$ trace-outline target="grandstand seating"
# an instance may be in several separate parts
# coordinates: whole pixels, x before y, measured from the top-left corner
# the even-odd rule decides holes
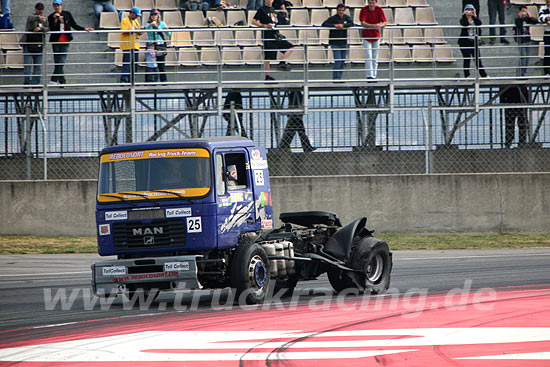
[[[211,18],[215,17],[216,18],[220,21],[222,25],[226,25],[226,19],[224,11],[216,10],[208,10],[206,16],[207,18]]]
[[[22,48],[19,42],[18,35],[12,32],[0,32],[0,44],[2,49],[8,51],[12,51],[21,50]]]
[[[179,49],[178,54],[178,61],[179,65],[186,66],[199,66],[200,62],[198,56],[198,52],[196,48],[194,47],[185,47],[187,48],[183,48]]]
[[[133,0],[114,0],[113,4],[116,9],[120,11],[121,10],[130,10],[133,6]]]
[[[6,53],[5,64],[8,69],[23,69],[24,65],[23,54],[22,50],[7,50]]]
[[[260,46],[250,46],[248,47],[244,47],[243,50],[243,60],[245,64],[250,65],[259,65],[263,63],[263,59],[262,50]]]
[[[182,28],[184,25],[181,15],[182,14],[178,11],[165,11],[163,14],[163,18],[162,18],[166,24],[169,28]],[[201,14],[201,21],[202,19],[202,12],[200,12]]]
[[[177,10],[178,8],[176,2],[176,0],[156,0],[155,5],[156,8],[162,11],[167,10]]]
[[[246,26],[247,22],[246,18],[246,14],[244,10],[230,10],[228,11],[227,12],[227,23],[225,23],[229,26],[236,26],[236,23],[241,22],[242,22],[242,26]]]
[[[242,58],[242,51],[240,47],[232,46],[230,47],[224,47],[222,50],[222,63],[226,65],[241,65],[243,61]]]
[[[113,12],[103,12],[100,14],[100,18],[99,27],[102,29],[120,29],[120,24],[118,14]]]
[[[432,50],[430,46],[428,45],[422,45],[418,44],[412,46],[412,59],[416,62],[428,62],[428,63],[433,61],[432,54]]]
[[[134,0],[134,6],[139,7],[142,11],[145,10],[150,10],[155,9],[155,5],[153,0]]]
[[[456,60],[453,55],[453,53],[451,45],[447,44],[435,44],[434,47],[434,58],[436,62],[441,62],[448,63],[455,62]]]

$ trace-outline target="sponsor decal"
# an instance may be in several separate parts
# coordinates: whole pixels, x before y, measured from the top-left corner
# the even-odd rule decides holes
[[[109,221],[118,220],[127,220],[128,217],[127,212],[128,211],[114,211],[112,212],[105,212],[105,220]]]
[[[110,235],[110,225],[108,224],[103,224],[99,225],[99,234],[102,236],[106,235]]]
[[[225,219],[223,224],[222,224],[220,229],[222,233],[230,230],[235,227],[239,227],[245,222],[248,217],[249,212],[252,209],[254,202],[250,201],[250,202],[243,204],[236,204],[231,208],[231,212],[228,218]]]
[[[170,263],[165,263],[164,266],[164,270],[165,272],[170,271],[187,271],[190,269],[189,262],[172,262]]]
[[[273,227],[273,221],[270,219],[262,219],[261,222],[261,229],[272,229]]]
[[[113,266],[111,267],[104,267],[102,268],[102,272],[103,276],[126,275],[126,267],[122,266]]]
[[[244,195],[241,191],[240,193],[231,193],[230,198],[232,203],[240,202],[244,201]]]
[[[261,170],[253,170],[254,174],[255,182],[257,186],[263,186],[264,184],[264,172]]]
[[[191,208],[174,208],[170,209],[166,209],[165,216],[166,214],[166,218],[181,217],[187,217],[192,215],[192,211]]]
[[[170,271],[168,272],[164,271],[166,272],[155,273],[141,274],[127,275],[123,277],[114,277],[113,281],[118,283],[127,281],[136,280],[154,279],[159,278],[173,277],[178,276],[178,272],[176,271]]]
[[[259,159],[261,160],[252,160],[251,163],[251,167],[253,170],[260,169],[267,169],[268,167],[268,165],[267,160]]]
[[[205,149],[199,148],[193,149],[168,149],[150,150],[142,151],[120,152],[103,155],[101,158],[101,163],[114,161],[143,159],[162,158],[170,158],[193,157],[210,157],[209,152]]]
[[[256,149],[255,149],[251,151],[251,155],[253,160],[255,160],[262,159],[260,151]]]
[[[187,221],[187,233],[198,233],[202,232],[202,228],[201,217],[188,217],[186,221]]]

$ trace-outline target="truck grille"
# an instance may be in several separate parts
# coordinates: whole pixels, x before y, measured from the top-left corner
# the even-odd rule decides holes
[[[180,219],[156,221],[150,223],[134,222],[130,221],[126,222],[114,223],[113,226],[114,248],[118,250],[131,249],[142,249],[163,248],[180,247],[185,245],[186,226],[184,221]]]

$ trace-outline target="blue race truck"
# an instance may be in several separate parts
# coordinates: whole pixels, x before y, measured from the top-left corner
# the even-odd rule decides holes
[[[318,211],[283,213],[279,216],[282,226],[274,229],[272,202],[266,150],[247,139],[236,137],[211,138],[129,144],[107,147],[101,151],[96,210],[96,216],[99,254],[103,256],[115,255],[116,259],[97,262],[92,265],[92,287],[97,295],[125,294],[129,297],[141,292],[158,294],[160,290],[217,288],[232,287],[246,304],[262,303],[271,281],[276,288],[285,288],[291,293],[298,281],[314,279],[326,272],[333,288],[338,292],[348,288],[375,293],[384,292],[389,287],[392,258],[387,243],[372,236],[372,232],[366,228],[366,218],[359,218],[343,228],[336,214]]]

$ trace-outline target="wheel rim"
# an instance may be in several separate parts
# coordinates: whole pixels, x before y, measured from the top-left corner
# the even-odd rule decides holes
[[[377,283],[380,279],[382,275],[384,268],[383,259],[381,254],[375,254],[370,260],[367,265],[365,271],[368,283],[374,284]]]
[[[260,292],[267,283],[268,271],[267,267],[261,256],[255,254],[250,261],[249,268],[249,277],[251,288],[254,292]]]

